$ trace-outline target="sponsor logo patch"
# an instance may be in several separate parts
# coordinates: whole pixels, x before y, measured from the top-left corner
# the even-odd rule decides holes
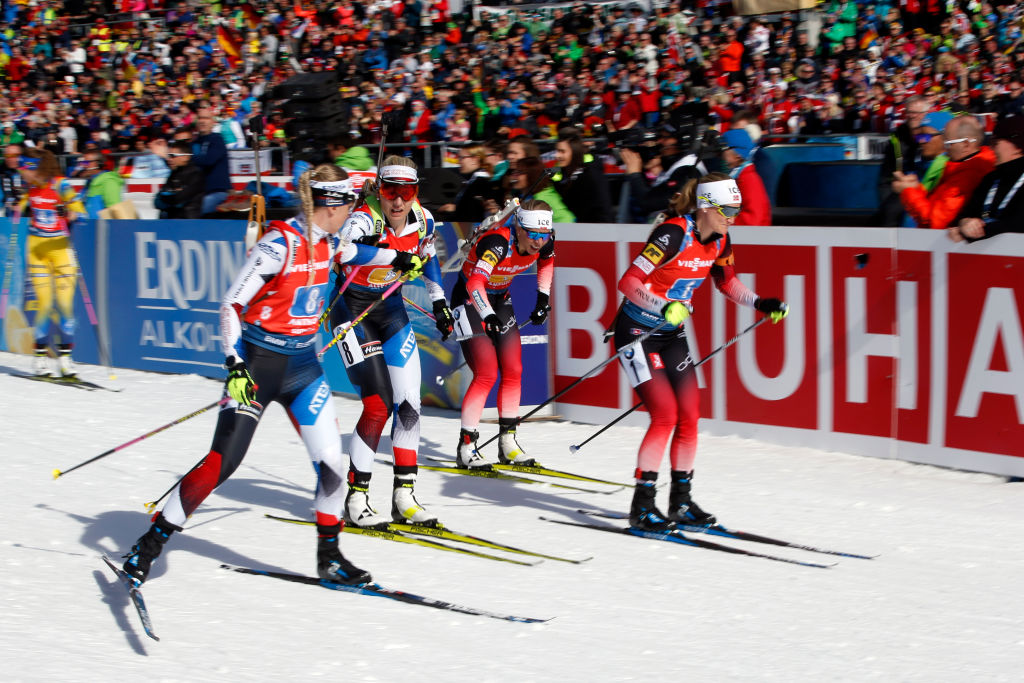
[[[659,353],[649,353],[648,356],[650,360],[653,369],[664,369],[664,364]]]
[[[487,250],[481,257],[482,260],[490,264],[492,267],[497,265],[499,261],[499,257],[491,250]]]
[[[644,257],[655,265],[661,262],[665,255],[663,250],[653,244],[648,244],[642,253]]]

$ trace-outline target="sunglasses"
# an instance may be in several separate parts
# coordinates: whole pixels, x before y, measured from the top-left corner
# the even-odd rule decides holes
[[[972,142],[977,140],[973,138],[962,137],[964,138],[959,138],[945,141],[944,144],[946,148],[950,148],[955,144],[965,142]]]
[[[916,143],[923,144],[929,142],[937,134],[925,133],[919,133],[914,136]]]
[[[724,218],[735,218],[741,211],[740,207],[723,206],[711,201],[713,208],[719,212]]]
[[[380,190],[381,195],[385,198],[390,200],[394,200],[400,197],[405,201],[410,201],[417,195],[418,189],[417,185],[405,184],[382,183]]]
[[[540,240],[545,241],[551,237],[552,232],[548,231],[539,232],[535,231],[531,231],[523,228],[523,230],[527,237],[531,240]]]

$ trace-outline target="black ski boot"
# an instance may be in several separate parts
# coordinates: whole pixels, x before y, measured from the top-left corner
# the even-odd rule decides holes
[[[717,523],[716,517],[700,508],[691,498],[691,491],[693,471],[672,471],[668,515],[671,520],[679,524],[697,526],[711,526]]]
[[[328,526],[318,524],[317,569],[318,576],[323,580],[345,585],[359,585],[371,582],[372,578],[368,572],[357,567],[347,560],[341,553],[338,546],[338,537],[342,528],[342,523]]]
[[[129,553],[124,556],[126,559],[122,567],[124,571],[141,584],[147,579],[152,563],[160,554],[171,533],[182,530],[182,528],[167,521],[161,513],[146,533],[139,538]]]
[[[663,532],[670,531],[674,528],[674,524],[662,513],[658,510],[655,504],[657,472],[640,472],[635,488],[629,516],[630,527],[645,531]]]

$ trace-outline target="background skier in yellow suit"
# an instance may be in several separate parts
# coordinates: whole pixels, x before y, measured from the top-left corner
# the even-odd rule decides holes
[[[37,310],[34,322],[35,353],[34,372],[40,375],[48,374],[46,338],[55,301],[60,324],[60,341],[58,345],[58,372],[65,376],[75,375],[71,355],[75,326],[73,303],[77,272],[77,265],[69,233],[69,223],[85,211],[69,181],[59,175],[60,170],[56,157],[47,150],[27,149],[20,160],[19,170],[28,187],[22,198],[20,207],[22,211],[28,210],[29,221],[26,255],[26,270],[36,296]]]

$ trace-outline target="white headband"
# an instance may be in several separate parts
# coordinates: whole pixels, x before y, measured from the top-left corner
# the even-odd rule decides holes
[[[740,192],[735,180],[730,179],[698,184],[696,189],[697,201],[697,208],[709,208],[731,204],[739,204],[743,201]]]
[[[315,181],[309,184],[315,205],[326,206],[335,206],[348,204],[354,201],[356,196],[350,179],[345,179],[338,181]]]
[[[525,210],[521,208],[517,210],[518,221],[524,229],[534,231],[548,231],[552,230],[552,211],[544,210]]]
[[[382,181],[401,184],[414,184],[418,183],[417,169],[399,165],[388,165],[381,168],[380,177]]]

